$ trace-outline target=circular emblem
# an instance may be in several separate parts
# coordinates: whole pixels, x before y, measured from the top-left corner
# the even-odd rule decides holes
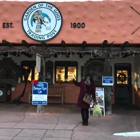
[[[34,4],[29,7],[28,8],[24,13],[22,19],[22,26],[24,31],[27,35],[28,36],[32,39],[40,42],[43,41],[51,40],[53,38],[58,34],[61,29],[63,20],[60,11],[53,5],[49,3],[45,2],[39,2]]]
[[[3,91],[1,89],[0,91],[0,96],[4,95],[3,94]]]

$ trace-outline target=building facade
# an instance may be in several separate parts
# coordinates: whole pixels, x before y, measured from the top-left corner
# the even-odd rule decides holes
[[[42,2],[35,1],[7,1],[3,0],[1,2],[1,32],[0,37],[1,41],[0,58],[0,83],[4,83],[11,84],[13,90],[12,93],[12,99],[14,99],[21,94],[25,87],[25,83],[27,72],[29,75],[25,93],[21,100],[27,102],[29,94],[31,90],[31,79],[47,81],[50,86],[61,85],[65,85],[65,92],[64,103],[76,103],[80,89],[71,83],[71,75],[73,75],[78,82],[84,77],[86,73],[92,73],[95,82],[97,86],[102,86],[102,77],[107,75],[115,77],[114,78],[113,94],[111,97],[112,104],[118,104],[122,103],[129,104],[134,104],[140,107],[140,77],[139,79],[140,71],[139,56],[140,52],[139,45],[140,30],[139,19],[140,4],[139,0],[132,1],[132,0],[95,0],[57,1],[50,0]],[[42,64],[40,76],[36,70],[36,53],[42,56]],[[30,66],[30,72],[27,71]]]

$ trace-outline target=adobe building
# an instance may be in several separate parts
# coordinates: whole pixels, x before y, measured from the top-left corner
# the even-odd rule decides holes
[[[50,87],[51,86],[61,85],[65,87],[64,103],[76,103],[79,92],[79,88],[72,84],[71,81],[70,75],[73,75],[78,82],[89,72],[93,75],[96,86],[102,86],[102,76],[113,76],[114,80],[113,91],[113,95],[110,95],[110,88],[105,87],[106,89],[106,99],[111,98],[111,104],[133,104],[140,107],[140,62],[139,64],[140,56],[140,51],[139,47],[140,37],[140,1],[138,0],[95,0],[59,1],[48,0],[47,2],[39,2],[35,0],[31,1],[8,1],[2,0],[0,3],[2,5],[0,11],[1,11],[0,42],[0,83],[6,83],[11,85],[12,92],[11,95],[12,100],[19,96],[25,88],[24,96],[20,100],[28,103],[29,93],[32,89],[32,80],[40,80],[48,82]],[[36,70],[36,53],[42,56],[42,64],[40,76]],[[30,66],[29,75],[27,80],[26,89],[25,86],[25,77],[28,72]]]

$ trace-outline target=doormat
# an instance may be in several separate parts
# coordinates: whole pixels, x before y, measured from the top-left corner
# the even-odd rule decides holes
[[[128,104],[119,104],[119,106],[127,110],[136,111],[140,111],[140,108],[134,105]]]

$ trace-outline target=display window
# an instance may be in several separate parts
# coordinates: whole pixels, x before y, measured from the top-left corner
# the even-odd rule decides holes
[[[71,82],[73,78],[74,79],[77,80],[78,63],[76,62],[70,61],[72,62],[62,61],[59,61],[55,62],[55,82]]]

